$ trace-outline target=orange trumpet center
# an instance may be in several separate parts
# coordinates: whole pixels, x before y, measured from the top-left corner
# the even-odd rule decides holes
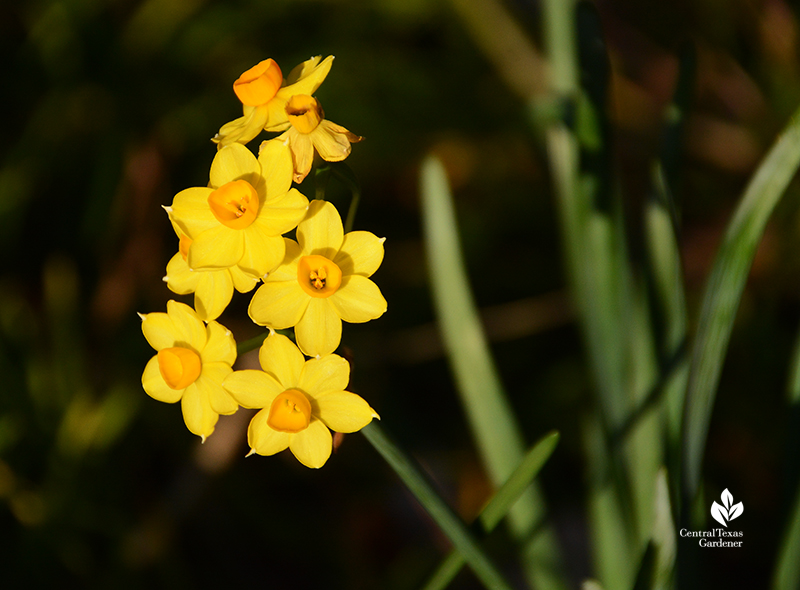
[[[271,59],[267,59],[247,70],[234,82],[233,87],[235,94],[244,105],[251,106],[259,106],[268,103],[276,94],[280,88],[283,81],[282,73],[277,63]]]
[[[258,213],[259,203],[258,195],[255,189],[245,180],[237,180],[228,183],[217,189],[209,195],[208,202],[212,212],[218,221],[231,229],[244,229],[253,223]]]
[[[311,418],[311,405],[307,397],[297,389],[290,389],[278,395],[272,403],[269,412],[267,423],[271,428],[277,431],[291,433],[297,433],[307,428]]]

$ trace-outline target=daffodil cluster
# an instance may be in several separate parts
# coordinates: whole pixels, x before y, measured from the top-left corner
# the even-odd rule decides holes
[[[363,230],[345,233],[340,214],[329,201],[308,199],[292,184],[301,184],[311,170],[315,154],[330,163],[344,160],[361,137],[326,119],[319,101],[313,95],[328,75],[334,58],[314,57],[296,67],[285,79],[276,61],[268,58],[246,71],[233,83],[234,92],[243,105],[243,116],[222,126],[213,139],[219,148],[211,164],[208,185],[181,190],[166,209],[179,243],[178,251],[168,262],[164,279],[169,289],[179,295],[194,294],[194,308],[175,301],[167,302],[167,312],[141,315],[144,336],[157,353],[147,364],[142,379],[145,392],[155,399],[171,404],[180,401],[187,429],[204,439],[213,433],[219,414],[232,414],[240,407],[259,409],[247,431],[251,454],[271,455],[288,448],[306,467],[321,468],[332,451],[332,432],[356,432],[378,416],[363,398],[346,390],[350,375],[349,362],[335,354],[342,337],[342,322],[360,323],[381,317],[388,305],[371,277],[383,261],[383,239]],[[232,333],[216,321],[232,300],[234,290],[244,294],[255,289],[248,312],[252,321],[270,330],[259,352],[260,370],[232,370],[238,353]],[[280,134],[262,142],[256,155],[245,145],[263,131]]]

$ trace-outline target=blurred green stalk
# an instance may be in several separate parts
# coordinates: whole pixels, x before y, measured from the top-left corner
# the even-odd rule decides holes
[[[447,355],[479,454],[493,484],[498,487],[507,479],[523,458],[524,448],[522,433],[499,379],[472,295],[460,250],[455,213],[445,170],[437,158],[429,157],[422,163],[421,182],[424,234],[434,302]],[[523,561],[529,581],[540,590],[555,590],[565,587],[560,571],[560,559],[554,535],[544,522],[546,512],[542,496],[537,486],[531,485],[509,512],[509,522],[514,536],[523,541]]]
[[[490,533],[507,514],[508,510],[528,487],[546,462],[556,447],[559,437],[558,432],[551,432],[532,447],[519,465],[505,483],[497,491],[478,516],[484,534]],[[465,565],[465,558],[455,549],[445,558],[424,587],[424,590],[444,590]]]
[[[441,529],[447,536],[487,589],[492,590],[510,590],[510,586],[485,554],[465,525],[452,511],[411,459],[387,436],[378,423],[374,421],[361,430],[363,434],[401,479]]]

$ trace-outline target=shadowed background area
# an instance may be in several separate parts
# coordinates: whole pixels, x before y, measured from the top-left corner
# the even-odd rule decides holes
[[[0,155],[0,565],[4,580],[36,587],[52,584],[93,588],[222,587],[397,589],[417,587],[449,548],[447,542],[360,434],[348,435],[321,471],[306,470],[289,455],[245,458],[248,410],[223,418],[204,446],[183,425],[179,407],[152,401],[141,388],[141,372],[153,352],[143,338],[136,313],[162,311],[173,295],[161,279],[178,242],[161,207],[183,188],[206,185],[217,129],[242,113],[230,86],[242,71],[271,56],[285,72],[312,55],[336,55],[332,71],[317,93],[329,119],[365,137],[347,161],[363,185],[355,227],[386,237],[386,259],[374,278],[390,304],[386,316],[364,325],[345,325],[343,343],[354,360],[352,389],[370,402],[405,448],[420,460],[461,516],[472,520],[491,490],[478,462],[437,333],[426,273],[417,190],[419,161],[433,151],[447,167],[455,196],[468,270],[498,366],[529,443],[555,427],[562,442],[540,477],[574,585],[592,573],[586,530],[581,418],[595,409],[591,381],[565,287],[557,219],[543,145],[529,122],[524,97],[546,89],[538,2],[490,0],[239,0],[232,2],[193,0],[41,0],[0,7],[0,52],[3,56],[3,138]],[[607,115],[614,143],[613,172],[630,212],[632,257],[641,253],[640,212],[684,50],[692,47],[696,72],[677,164],[683,261],[691,319],[723,229],[748,177],[800,100],[797,6],[781,0],[717,2],[597,0],[612,66]],[[716,583],[758,587],[769,575],[782,526],[785,486],[798,476],[797,443],[787,425],[784,392],[800,302],[797,186],[793,184],[765,234],[741,305],[711,426],[704,473],[709,503],[726,487],[745,505],[747,547],[739,552],[708,552],[706,569]],[[237,294],[219,321],[241,342],[260,333],[245,313],[251,294]],[[499,529],[486,545],[499,563],[515,574],[508,536]],[[333,181],[327,197],[345,212],[350,194]],[[453,587],[477,588],[475,577],[465,570]],[[241,358],[237,368],[256,366],[251,353]],[[312,177],[299,190],[313,199]]]

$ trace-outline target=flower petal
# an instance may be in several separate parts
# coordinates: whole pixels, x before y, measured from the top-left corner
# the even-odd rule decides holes
[[[305,358],[297,347],[288,337],[273,332],[267,337],[259,350],[259,361],[263,370],[275,377],[279,382],[284,390],[297,387],[305,362]]]
[[[144,336],[150,345],[157,351],[174,346],[176,330],[173,320],[169,317],[167,313],[158,312],[156,313],[142,314],[142,331]]]
[[[269,415],[269,409],[264,409],[256,414],[251,421],[248,430],[248,443],[255,452],[261,455],[270,456],[284,450],[289,446],[292,435],[288,433],[280,432],[274,430],[266,423]]]
[[[353,231],[345,234],[341,248],[333,260],[340,268],[344,276],[355,274],[369,277],[379,268],[384,256],[384,240],[367,231]]]
[[[205,321],[215,320],[225,309],[232,299],[233,291],[233,281],[230,272],[226,269],[220,270],[196,271],[189,271],[196,283],[195,294],[195,306],[198,316]]]
[[[215,425],[218,420],[219,414],[213,411],[210,404],[206,393],[201,390],[197,387],[196,383],[192,383],[185,390],[181,399],[181,405],[183,417],[186,425],[190,432],[204,438],[214,432]]]
[[[216,362],[222,362],[229,365],[233,365],[237,357],[236,343],[231,332],[224,326],[215,321],[210,321],[206,327],[208,338],[206,345],[200,352],[203,363]]]
[[[295,241],[288,238],[284,238],[286,252],[283,260],[280,266],[274,270],[269,275],[268,280],[273,281],[297,281],[298,263],[301,253],[300,247]]]
[[[344,390],[348,386],[350,375],[350,366],[347,360],[337,355],[330,354],[318,359],[311,359],[304,364],[297,383],[298,388],[313,398],[317,398],[331,392]]]
[[[321,56],[315,56],[304,62],[293,69],[290,73],[287,78],[288,85],[278,91],[278,96],[283,96],[287,99],[294,95],[300,94],[313,95],[329,73],[335,56],[328,56],[324,60],[320,61]]]
[[[260,370],[240,370],[234,372],[226,377],[222,384],[223,388],[244,408],[269,408],[276,396],[286,389],[272,376]]]
[[[253,153],[241,143],[234,143],[221,148],[214,157],[210,171],[210,185],[214,188],[218,188],[230,182],[237,180],[245,180],[258,190],[258,185],[263,183],[260,164]]]
[[[315,149],[324,160],[334,162],[341,161],[347,158],[351,152],[351,142],[360,141],[360,137],[350,132],[346,129],[327,120],[323,120],[310,135],[311,140]]]
[[[317,417],[335,432],[348,433],[356,432],[371,422],[373,418],[379,417],[364,399],[357,395],[347,391],[338,391],[322,396],[316,400],[318,411]]]
[[[167,265],[165,278],[169,289],[177,294],[184,295],[195,291],[200,277],[200,274],[191,270],[179,251],[170,260]]]
[[[284,131],[289,125],[288,117],[285,109],[288,98],[281,96],[279,90],[279,94],[262,107],[266,109],[266,116],[263,129],[270,132],[277,132]]]
[[[340,319],[327,299],[309,298],[308,306],[300,320],[295,327],[295,334],[298,346],[307,356],[322,356],[334,352],[339,345],[341,338],[342,328]]]
[[[197,387],[208,401],[212,410],[219,414],[229,415],[235,413],[239,406],[236,401],[221,385],[225,378],[233,372],[230,365],[222,362],[212,362],[210,363],[204,363],[200,377],[195,382]]]
[[[285,253],[284,239],[279,236],[271,236],[259,230],[260,228],[254,224],[242,231],[244,238],[244,252],[237,266],[246,272],[256,276],[263,276],[276,268],[283,260]]]
[[[232,278],[234,287],[239,293],[246,293],[252,290],[259,282],[259,278],[250,274],[251,273],[246,272],[237,266],[235,266],[228,269]]]
[[[297,459],[304,465],[310,468],[318,468],[322,467],[331,455],[332,447],[332,437],[330,432],[326,426],[321,421],[313,419],[306,429],[296,434],[290,438],[289,448]]]
[[[292,161],[289,149],[280,138],[262,142],[259,149],[258,160],[261,166],[261,173],[266,181],[266,201],[286,193],[291,188],[292,176]]]
[[[174,198],[171,207],[167,209],[170,220],[184,233],[191,237],[218,225],[219,221],[215,218],[208,204],[208,198],[214,189],[203,187],[193,187],[179,192]]]
[[[376,284],[371,280],[360,275],[350,275],[344,277],[339,288],[329,299],[330,303],[342,320],[351,323],[362,323],[380,317],[387,309],[387,303]]]
[[[240,230],[236,230],[218,223],[218,225],[199,234],[193,241],[189,249],[188,258],[188,265],[195,270],[211,270],[228,268],[237,264],[244,254],[244,233]]]
[[[285,329],[295,326],[300,320],[311,298],[305,294],[296,279],[292,281],[266,281],[255,291],[248,308],[248,314],[254,323],[276,329]]]
[[[254,221],[253,226],[257,226],[260,231],[272,236],[279,236],[295,228],[306,216],[309,204],[308,199],[296,189],[292,188],[288,191],[273,198],[265,203]]]
[[[293,127],[284,134],[289,144],[293,158],[293,162],[294,174],[293,179],[295,183],[302,183],[305,178],[309,173],[313,164],[314,148],[314,144],[310,135],[298,133]]]
[[[297,226],[297,240],[304,255],[320,255],[332,260],[338,252],[343,242],[343,226],[338,212],[332,204],[323,200],[314,200],[310,202],[305,219]]]
[[[222,146],[226,146],[238,142],[245,144],[258,135],[264,127],[266,123],[269,110],[264,106],[260,106],[253,108],[244,107],[244,116],[236,119],[224,125],[212,140]]]
[[[184,390],[176,390],[169,387],[164,380],[161,374],[158,361],[157,356],[153,356],[147,363],[142,376],[142,384],[145,391],[149,396],[159,401],[167,403],[174,403],[180,400]]]
[[[175,343],[180,343],[187,344],[197,352],[200,353],[206,345],[207,341],[206,325],[199,319],[195,310],[185,304],[173,300],[167,301],[167,313],[172,320],[175,327]]]

